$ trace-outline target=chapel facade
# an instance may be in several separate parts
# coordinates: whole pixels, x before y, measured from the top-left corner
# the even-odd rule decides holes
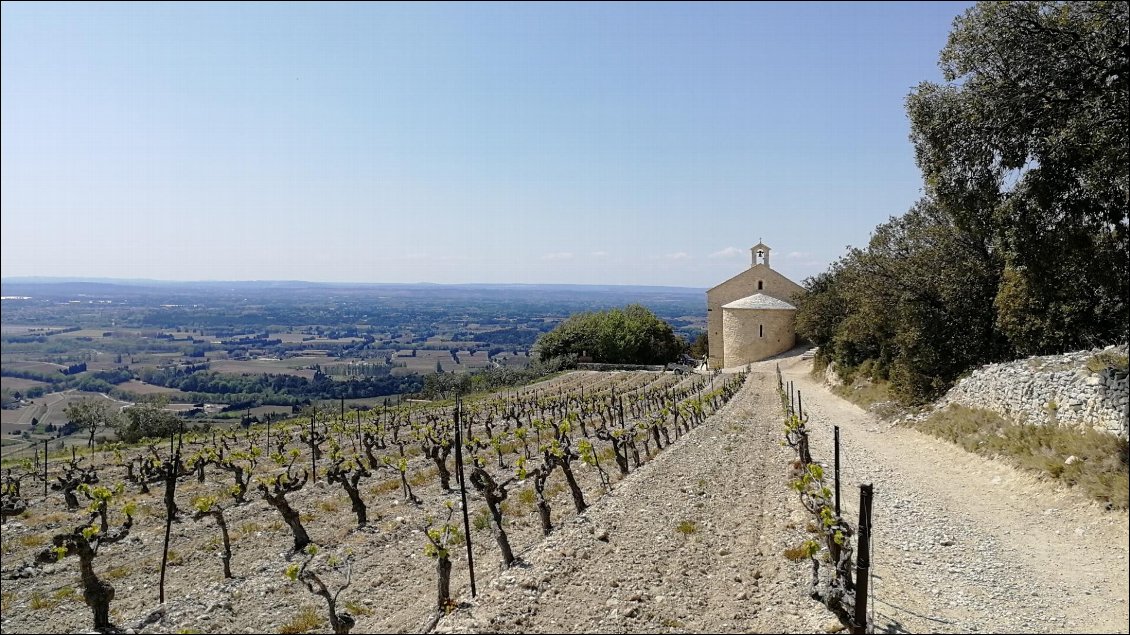
[[[708,329],[708,364],[711,369],[735,367],[762,360],[790,349],[795,345],[795,297],[805,292],[804,288],[769,267],[770,247],[760,242],[751,249],[751,264],[749,268],[707,291]]]

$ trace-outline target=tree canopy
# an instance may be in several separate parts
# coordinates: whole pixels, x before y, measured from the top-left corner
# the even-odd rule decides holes
[[[1040,354],[1127,340],[1130,323],[1128,219],[1130,204],[1127,104],[1128,13],[1125,2],[982,2],[957,18],[940,60],[946,84],[921,83],[906,99],[912,138],[926,194],[908,213],[877,227],[866,249],[852,249],[826,272],[805,282],[809,292],[798,304],[798,332],[821,346],[821,357],[851,369],[866,363],[871,372],[890,379],[901,401],[918,402],[937,396],[966,368],[1012,356]]]
[[[646,364],[661,364],[675,360],[683,349],[682,344],[668,324],[642,305],[634,304],[627,307],[572,315],[552,330],[540,336],[534,347],[543,362],[558,357],[584,355],[599,363]]]
[[[124,410],[117,427],[117,434],[119,439],[127,443],[134,443],[144,438],[157,438],[166,437],[183,429],[183,422],[177,415],[164,409],[168,402],[166,397],[158,396],[144,402],[140,402]]]
[[[96,432],[101,429],[112,426],[116,420],[117,414],[111,407],[111,402],[102,398],[85,398],[77,402],[72,402],[64,409],[64,413],[70,422],[81,428],[87,429],[89,433],[88,447],[93,447]]]

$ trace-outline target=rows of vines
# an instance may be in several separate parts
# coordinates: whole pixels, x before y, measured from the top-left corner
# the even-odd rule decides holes
[[[257,574],[240,567],[240,544],[285,536],[286,559],[276,570],[324,601],[332,630],[345,634],[356,624],[360,608],[347,592],[362,571],[354,565],[378,544],[423,551],[435,561],[436,614],[453,607],[450,576],[466,537],[460,521],[460,474],[455,465],[456,424],[460,426],[465,485],[477,527],[493,537],[500,567],[510,567],[541,538],[521,531],[521,544],[513,542],[525,502],[542,536],[610,491],[622,479],[702,423],[735,394],[746,377],[627,373],[574,373],[519,390],[455,402],[412,403],[366,410],[322,409],[294,419],[241,430],[186,433],[133,446],[109,446],[88,453],[30,459],[5,467],[2,483],[3,521],[17,517],[21,529],[5,531],[3,578],[17,580],[41,576],[46,568],[72,556],[78,561],[81,596],[92,612],[95,630],[113,629],[111,607],[117,591],[108,574],[148,553],[153,564],[132,575],[154,574],[159,553],[162,595],[167,564],[185,560],[177,551],[198,551],[170,536],[171,523],[207,523],[216,527],[216,538],[200,551],[219,555],[215,571],[226,579]],[[321,520],[333,503],[326,498],[348,500],[350,522]],[[20,546],[31,547],[22,561],[15,558]],[[276,518],[264,531],[264,515]],[[7,582],[6,593],[20,583]]]

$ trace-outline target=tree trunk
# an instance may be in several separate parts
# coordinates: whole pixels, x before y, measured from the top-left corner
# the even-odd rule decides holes
[[[437,595],[437,610],[442,613],[446,611],[446,606],[450,598],[450,576],[452,564],[448,557],[442,556],[437,559],[437,572],[438,576]]]
[[[360,496],[357,486],[352,486],[345,482],[345,489],[351,501],[353,512],[357,515],[358,529],[367,526],[367,508]]]
[[[502,526],[502,516],[498,501],[492,501],[492,497],[487,496],[487,502],[492,516],[493,524],[493,533],[502,553],[504,568],[509,568],[515,560],[508,540],[508,536]]]
[[[563,471],[568,485],[571,491],[575,506],[578,513],[582,513],[587,507],[582,491],[576,481],[568,461],[562,461],[561,464],[562,471]]]
[[[544,537],[548,536],[552,530],[550,507],[545,499],[543,494],[539,492],[537,496],[537,507]]]
[[[114,587],[110,584],[99,579],[94,573],[92,563],[94,552],[87,544],[84,549],[80,544],[79,550],[81,577],[83,585],[83,598],[92,611],[94,620],[93,629],[102,632],[110,630],[114,627],[110,621],[110,604],[115,595]]]
[[[222,558],[224,573],[224,577],[229,579],[233,577],[230,568],[230,563],[232,555],[230,541],[226,522],[220,510],[214,512],[217,523],[221,530],[224,547],[224,552]]]
[[[450,479],[450,472],[446,465],[446,456],[437,454],[432,458],[436,465],[441,484],[442,489],[447,492],[451,492]]]
[[[294,510],[283,499],[282,506],[278,508],[286,523],[292,531],[294,538],[294,552],[301,552],[311,541],[300,520],[299,513]]]

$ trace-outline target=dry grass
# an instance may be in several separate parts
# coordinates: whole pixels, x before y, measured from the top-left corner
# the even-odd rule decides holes
[[[475,530],[488,530],[491,522],[491,517],[489,509],[483,505],[475,514],[472,518],[472,525]]]
[[[41,534],[26,534],[20,536],[18,539],[19,544],[25,547],[32,548],[39,547],[47,542],[47,538]]]
[[[532,510],[536,505],[536,491],[531,487],[527,488],[524,488],[518,492],[518,500],[524,505],[529,506]]]
[[[118,566],[107,571],[105,575],[110,580],[117,580],[126,577],[130,574],[130,569],[126,566]],[[171,557],[173,552],[169,552]]]
[[[184,562],[183,556],[176,551],[169,548],[167,555],[167,566],[171,567],[178,566],[182,566]]]
[[[1119,353],[1113,350],[1107,350],[1099,353],[1087,360],[1086,365],[1087,369],[1093,372],[1097,373],[1107,369],[1113,369],[1122,373],[1126,373],[1130,367],[1130,357],[1126,354]]]
[[[288,622],[280,627],[280,633],[289,634],[306,633],[322,627],[326,620],[313,608],[309,606],[305,606]]]
[[[958,444],[966,450],[988,456],[1002,456],[1022,468],[1034,471],[1073,487],[1077,487],[1091,498],[1117,509],[1126,509],[1130,503],[1130,485],[1127,441],[1092,430],[1081,431],[1053,426],[1015,425],[994,412],[952,404],[948,409],[936,413],[915,427],[919,430]],[[1076,457],[1069,465],[1068,457]]]
[[[434,467],[430,467],[421,469],[411,474],[408,478],[409,484],[414,487],[421,487],[426,485],[434,479],[438,479],[438,468]]]
[[[373,613],[372,609],[354,602],[346,600],[343,604],[352,616],[367,616]]]
[[[839,396],[857,405],[866,410],[870,409],[877,404],[894,401],[888,381],[871,379],[857,376],[855,380],[849,384],[833,387],[832,391]]]
[[[32,594],[30,600],[29,605],[32,610],[54,609],[59,603],[59,601],[43,594],[42,591],[36,590]]]
[[[389,479],[376,484],[369,489],[370,494],[375,495],[387,494],[399,490],[401,485],[399,479]]]

